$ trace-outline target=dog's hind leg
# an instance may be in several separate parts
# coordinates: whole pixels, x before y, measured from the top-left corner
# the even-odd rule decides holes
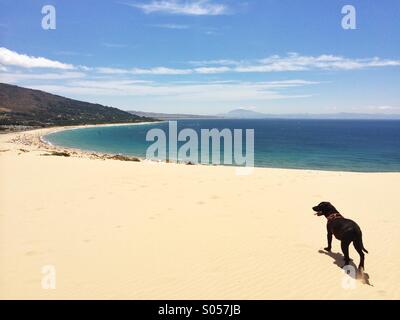
[[[358,270],[364,269],[364,262],[365,254],[364,256],[362,241],[359,240],[361,239],[356,239],[353,241],[353,245],[356,250],[360,256],[360,263],[358,268],[360,269]]]
[[[346,240],[342,240],[341,243],[341,247],[344,257],[345,263],[345,267],[347,264],[348,266],[350,262],[349,251],[349,246],[351,242],[351,241]]]

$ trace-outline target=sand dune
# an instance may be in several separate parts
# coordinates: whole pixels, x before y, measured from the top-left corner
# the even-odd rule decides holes
[[[0,135],[0,298],[45,299],[110,299],[396,299],[400,299],[400,204],[399,199],[400,173],[350,173],[256,168],[250,176],[236,176],[234,167],[190,166],[173,164],[92,159],[78,154],[72,157],[41,156],[44,152],[42,146],[20,144],[42,134],[44,130],[27,133]],[[322,251],[326,244],[325,217],[315,217],[310,207],[323,200],[330,200],[344,216],[356,220],[363,230],[365,247],[371,252],[366,257],[366,275],[355,282],[355,288],[345,288],[350,283],[340,267],[343,262],[338,241],[334,239],[332,255]],[[56,289],[42,289],[42,267],[46,265],[54,266],[56,271]],[[352,246],[349,253],[357,265],[359,258]],[[17,136],[26,136],[18,142],[8,142]]]

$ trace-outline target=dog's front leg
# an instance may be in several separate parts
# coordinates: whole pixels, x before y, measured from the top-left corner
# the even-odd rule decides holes
[[[331,251],[332,243],[332,233],[328,228],[327,233],[327,238],[328,246],[325,248],[323,249],[329,252]]]

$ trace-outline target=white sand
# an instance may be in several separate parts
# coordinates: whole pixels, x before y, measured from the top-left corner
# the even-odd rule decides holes
[[[29,142],[46,130],[27,133],[0,135],[0,298],[47,299],[61,298],[66,299],[282,299],[400,299],[400,229],[399,173],[350,173],[256,168],[250,176],[237,176],[232,167],[190,166],[173,164],[92,159],[79,154],[73,157],[41,156],[43,147],[37,144],[23,145],[19,142],[7,142],[19,135]],[[363,230],[365,247],[371,252],[366,257],[366,270],[371,286],[357,279],[355,289],[343,289],[343,270],[334,263],[343,264],[341,255],[329,255],[319,252],[326,244],[326,218],[314,216],[311,207],[323,200],[330,200],[343,215],[357,221]],[[56,289],[42,289],[41,267],[52,264],[56,269]],[[349,253],[357,265],[359,258],[352,246]],[[340,252],[339,242],[334,239],[333,252]]]

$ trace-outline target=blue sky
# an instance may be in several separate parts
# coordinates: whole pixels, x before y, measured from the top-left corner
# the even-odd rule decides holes
[[[304,1],[278,0],[217,1],[213,0],[134,0],[102,1],[93,0],[69,1],[31,1],[0,0],[0,81],[43,90],[69,97],[113,106],[128,110],[206,114],[225,112],[237,108],[245,108],[268,113],[324,113],[347,112],[372,113],[400,113],[400,2],[396,0],[367,1],[311,0]],[[349,4],[356,8],[356,30],[346,30],[341,27],[342,7]],[[56,10],[56,30],[42,29],[43,5],[53,5]]]

